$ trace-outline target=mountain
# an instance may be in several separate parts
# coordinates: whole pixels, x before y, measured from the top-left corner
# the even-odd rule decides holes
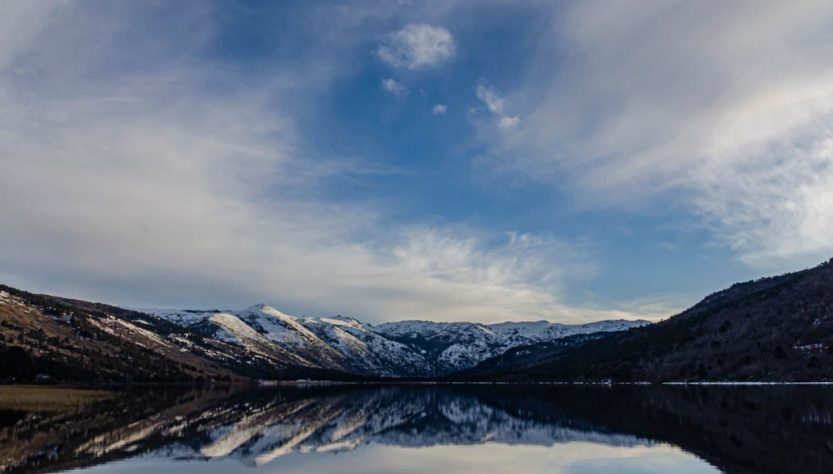
[[[0,285],[0,380],[13,381],[45,380],[95,382],[128,382],[147,383],[197,381],[240,381],[251,378],[337,377],[345,375],[323,370],[282,347],[273,344],[254,331],[238,328],[237,338],[224,333],[211,337],[148,314],[107,305],[44,295],[37,295]],[[215,320],[234,326],[237,320],[217,315]]]
[[[266,305],[257,305],[238,312],[229,311],[143,310],[148,313],[188,329],[232,342],[237,338],[240,343],[241,331],[252,332],[299,357],[299,362],[312,366],[355,374],[382,377],[433,377],[446,375],[475,366],[483,360],[500,355],[512,348],[550,342],[575,335],[586,334],[604,335],[646,325],[647,321],[604,321],[580,325],[565,325],[546,321],[488,324],[464,322],[446,323],[423,321],[405,321],[380,324],[376,326],[345,317],[297,317],[288,315]]]
[[[606,321],[582,325],[565,325],[545,322],[492,324],[409,321],[374,326],[346,317],[294,317],[265,305],[256,305],[240,311],[156,310],[137,310],[46,295],[38,295],[0,285],[0,380],[23,381],[46,379],[66,381],[137,382],[147,383],[192,381],[313,378],[317,379],[420,378],[441,376],[472,367],[481,361],[517,347],[554,341],[577,334],[608,334],[648,324],[644,321]]]
[[[558,355],[571,351],[583,345],[592,343],[609,336],[611,333],[592,333],[588,334],[576,334],[552,341],[520,346],[509,349],[503,353],[486,359],[469,368],[458,371],[448,375],[448,379],[454,381],[475,381],[486,380],[496,375],[512,372],[523,371],[553,359]]]
[[[17,381],[50,378],[64,380],[153,382],[264,379],[414,379],[530,381],[833,381],[833,259],[812,269],[737,284],[708,296],[688,310],[655,325],[642,321],[605,321],[581,325],[566,325],[544,321],[490,324],[459,322],[402,321],[373,325],[348,317],[296,317],[261,304],[238,311],[135,310],[25,292],[0,286],[0,379]]]
[[[407,321],[381,324],[375,328],[380,334],[399,342],[423,355],[434,363],[433,375],[446,375],[470,368],[487,359],[501,355],[510,349],[552,342],[575,335],[590,334],[605,335],[647,325],[648,321],[617,321],[603,321],[580,325],[567,325],[545,321],[489,324],[473,323],[439,323],[420,321]]]
[[[572,381],[609,379],[615,381],[833,381],[833,259],[808,270],[737,284],[708,296],[689,309],[662,322],[556,352],[544,360],[539,359],[529,366],[513,365],[509,371],[505,365],[496,364],[496,371],[481,370],[479,376],[503,380],[524,381],[535,380]]]

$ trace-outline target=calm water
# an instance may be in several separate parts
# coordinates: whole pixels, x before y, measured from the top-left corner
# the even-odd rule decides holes
[[[331,387],[262,389],[249,391],[216,388],[196,390],[148,390],[125,392],[115,399],[57,412],[0,411],[0,464],[5,472],[159,473],[164,472],[207,473],[327,473],[476,473],[509,472],[518,473],[792,473],[833,472],[833,387],[671,387],[639,386],[605,387],[567,386],[343,386]]]

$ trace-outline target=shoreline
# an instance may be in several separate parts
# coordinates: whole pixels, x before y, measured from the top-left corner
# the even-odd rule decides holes
[[[833,386],[833,381],[665,381],[661,382],[639,381],[632,382],[610,381],[458,381],[432,380],[354,380],[350,381],[334,380],[302,380],[255,380],[239,382],[206,382],[200,383],[180,382],[158,383],[84,383],[72,382],[48,384],[19,383],[0,383],[0,390],[11,388],[39,390],[106,390],[168,388],[230,387],[245,388],[340,386],[360,385],[373,386],[411,385],[416,386],[475,386],[491,385],[514,386],[544,385],[555,386],[599,386],[603,387],[622,386],[699,386],[722,387],[753,386]]]

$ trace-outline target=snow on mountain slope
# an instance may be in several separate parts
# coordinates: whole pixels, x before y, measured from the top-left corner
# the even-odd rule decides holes
[[[275,344],[316,363],[320,367],[330,369],[344,369],[343,355],[324,341],[302,324],[302,319],[285,314],[269,306],[260,304],[248,308],[238,313],[238,317]]]
[[[499,355],[512,348],[550,341],[577,334],[620,331],[647,325],[647,321],[603,321],[580,325],[568,325],[544,321],[530,322],[509,322],[493,324],[467,323],[441,323],[425,321],[407,321],[387,323],[373,327],[378,333],[407,345],[417,351],[434,357],[436,361],[435,371],[440,374],[444,374],[472,367],[485,359]]]
[[[213,313],[208,320],[219,327],[219,331],[213,336],[227,342],[236,343],[243,346],[251,352],[267,357],[277,353],[284,359],[301,366],[316,366],[301,356],[288,350],[284,347],[275,345],[270,343],[269,339],[258,332],[235,315],[227,313]]]
[[[390,339],[373,331],[370,326],[366,326],[355,319],[337,317],[335,318],[304,318],[303,322],[306,326],[343,355],[349,366],[361,372],[384,376],[418,376],[433,373],[432,366],[423,355],[402,343]]]
[[[319,365],[280,345],[275,344],[257,331],[250,325],[240,319],[237,315],[227,311],[216,311],[143,309],[142,312],[171,322],[188,330],[202,335],[215,343],[208,351],[209,354],[224,360],[233,359],[236,363],[251,369],[258,367],[265,370],[290,366],[315,368]],[[232,353],[227,354],[223,353],[223,348],[233,348]]]
[[[544,321],[486,324],[465,322],[445,323],[422,321],[407,321],[370,325],[347,317],[294,317],[262,303],[237,312],[178,310],[144,310],[149,313],[184,327],[197,328],[220,340],[246,347],[250,352],[261,355],[272,350],[291,357],[297,364],[374,376],[411,377],[443,375],[472,367],[484,360],[516,347],[551,341],[576,334],[619,331],[646,325],[647,321],[604,321],[581,325],[566,325]]]
[[[209,318],[212,314],[224,312],[228,314],[228,311],[212,310],[187,310],[165,309],[143,308],[131,308],[136,311],[160,317],[180,326],[187,327],[201,322]]]

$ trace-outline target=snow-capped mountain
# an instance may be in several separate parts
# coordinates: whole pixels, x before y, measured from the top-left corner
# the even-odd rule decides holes
[[[438,374],[446,374],[473,367],[484,360],[500,355],[513,348],[552,341],[574,335],[621,331],[646,325],[647,321],[612,320],[579,325],[567,325],[545,321],[529,322],[509,322],[493,324],[486,324],[465,322],[453,323],[443,323],[420,321],[407,321],[382,324],[373,328],[384,336],[407,345],[434,362],[435,369]]]
[[[472,323],[443,323],[424,321],[406,321],[381,324],[376,326],[345,317],[294,317],[262,303],[239,311],[149,310],[143,311],[185,328],[237,345],[254,354],[261,354],[271,346],[290,355],[297,365],[375,376],[402,377],[438,376],[473,367],[482,361],[502,354],[512,348],[552,341],[574,335],[621,331],[646,325],[647,321],[604,321],[580,325],[565,325],[546,321],[490,324]]]

